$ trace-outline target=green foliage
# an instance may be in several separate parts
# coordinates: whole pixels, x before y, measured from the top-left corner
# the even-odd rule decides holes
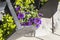
[[[47,2],[49,1],[47,0],[40,0],[41,5],[43,5]]]
[[[21,8],[20,9],[21,13],[22,11],[25,12],[30,12],[32,15],[33,18],[35,16],[36,18],[36,14],[38,13],[38,10],[35,10],[34,3],[35,3],[34,0],[16,0],[15,3],[15,5],[19,5]],[[46,1],[47,2],[49,0],[40,0],[41,5],[44,5]]]
[[[24,18],[23,22],[27,22],[30,17],[35,17],[34,16],[34,14],[36,18],[35,12],[36,14],[36,12],[35,8],[33,4],[34,4],[34,0],[16,0],[15,3],[15,5],[19,5],[21,8],[20,7],[20,12],[29,12],[31,14],[26,14],[25,16],[25,20]],[[22,22],[22,20],[19,21]],[[33,11],[33,15],[32,13]],[[32,15],[33,16],[31,16],[31,15]]]
[[[32,3],[34,3],[34,0],[17,0],[15,1],[16,5],[24,6],[22,5],[25,5],[26,6]]]
[[[47,2],[49,0],[39,0],[42,2]]]
[[[34,0],[16,0],[15,3],[15,4],[20,6],[21,7],[23,8],[21,9],[29,8],[30,7],[29,4],[34,3]]]
[[[34,5],[35,4],[35,0],[15,0],[15,6],[17,6],[17,5],[20,6],[20,8],[19,11],[16,13],[21,12],[24,13],[25,18],[23,20],[20,20],[21,24],[22,22],[27,22],[30,17],[35,18],[35,17],[38,17],[38,9],[36,9],[36,7]],[[42,7],[48,0],[40,0],[40,3]],[[29,12],[30,14],[25,14],[25,12]],[[14,7],[17,8],[17,7]],[[39,5],[37,4],[37,5]],[[37,1],[37,0],[36,0]]]
[[[14,22],[13,17],[8,14],[7,14],[3,16],[2,23],[4,24],[0,25],[0,40],[5,40],[5,38],[6,38],[11,34],[13,34],[11,33],[15,30],[16,26]]]

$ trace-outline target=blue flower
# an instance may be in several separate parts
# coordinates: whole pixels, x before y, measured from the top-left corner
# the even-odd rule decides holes
[[[22,13],[18,13],[18,18],[19,20],[24,18],[24,14]]]

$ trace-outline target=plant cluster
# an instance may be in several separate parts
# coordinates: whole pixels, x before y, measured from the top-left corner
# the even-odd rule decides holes
[[[40,13],[39,14],[38,9],[36,9],[34,5],[35,1],[33,0],[15,0],[15,8],[17,15],[18,18],[20,22],[21,26],[29,26],[33,25],[37,27],[38,28],[41,23],[41,17],[39,17],[44,15]],[[42,4],[42,2],[46,2],[48,1],[43,1],[45,0],[41,1]]]
[[[15,30],[16,26],[14,22],[13,17],[8,14],[7,14],[3,16],[2,20],[2,24],[0,26],[0,40],[4,40],[10,35],[11,35],[14,30]]]
[[[39,25],[41,24],[41,20],[42,21],[40,16],[42,16],[44,15],[40,13],[39,14],[38,9],[36,9],[34,5],[35,1],[33,0],[15,0],[15,7],[14,5],[15,8],[17,17],[20,22],[20,25],[23,26],[29,26],[33,25],[37,28],[39,28]],[[16,27],[16,24],[15,24],[12,16],[10,15],[8,14],[10,13],[6,14],[5,14],[2,19],[2,24],[0,24],[0,40],[6,40],[7,37],[12,34]],[[40,0],[41,5],[44,5],[47,1],[48,0]],[[37,1],[38,0],[36,0],[36,1]]]

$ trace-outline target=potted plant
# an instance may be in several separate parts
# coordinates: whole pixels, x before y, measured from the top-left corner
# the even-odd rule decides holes
[[[52,2],[48,0],[37,0],[39,1],[35,0],[5,0],[7,4],[5,10],[6,15],[5,13],[2,19],[4,20],[2,20],[2,24],[0,26],[2,27],[0,28],[2,32],[1,31],[2,37],[1,35],[1,40],[3,39],[4,40],[10,35],[12,34],[12,37],[13,36],[17,33],[19,32],[21,36],[22,35],[26,35],[25,34],[30,32],[33,31],[34,31],[40,27],[41,23],[42,22],[41,17],[45,17],[44,14],[46,10],[44,10],[43,11],[44,7],[46,9],[45,6],[46,6],[50,3]],[[11,37],[11,36],[7,39],[9,40]],[[11,33],[15,33],[13,34]],[[5,36],[3,36],[4,34]],[[56,1],[55,0],[55,2],[56,2]],[[51,6],[51,5],[50,4],[50,6]],[[50,7],[49,6],[49,8],[50,8]],[[54,8],[55,8],[55,7],[54,6]],[[5,29],[5,27],[6,27],[6,28]],[[15,30],[16,30],[16,31],[15,32]],[[23,31],[25,32],[22,32]],[[5,34],[6,34],[7,35],[5,35]]]

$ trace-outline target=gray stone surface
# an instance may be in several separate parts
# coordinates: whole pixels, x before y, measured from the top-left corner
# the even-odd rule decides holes
[[[6,2],[0,2],[0,11],[4,10],[5,6],[6,6]]]
[[[3,16],[0,12],[0,20],[2,20],[2,16]]]
[[[11,0],[6,0],[6,2],[11,13],[11,15],[12,15],[14,20],[17,27],[16,26],[16,30],[22,29],[22,28],[18,19],[13,7],[10,1]]]

